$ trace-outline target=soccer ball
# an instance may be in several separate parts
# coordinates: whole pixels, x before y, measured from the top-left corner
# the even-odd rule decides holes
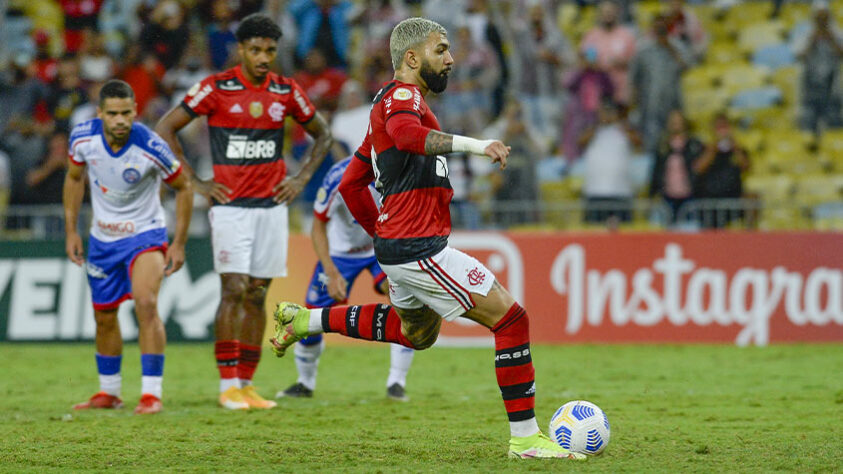
[[[591,455],[600,454],[608,445],[610,438],[610,426],[607,416],[599,407],[587,401],[578,400],[565,403],[552,416],[549,427],[550,437],[559,445],[573,452]]]

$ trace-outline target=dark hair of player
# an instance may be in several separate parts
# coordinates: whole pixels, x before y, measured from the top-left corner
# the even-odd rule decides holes
[[[237,41],[241,43],[251,38],[269,38],[276,41],[282,36],[282,32],[279,26],[267,15],[258,13],[254,13],[247,16],[243,19],[237,28],[235,34]]]
[[[115,79],[111,79],[104,84],[101,89],[99,95],[99,101],[101,105],[107,98],[130,98],[134,100],[135,96],[133,90],[129,84],[121,80]]]

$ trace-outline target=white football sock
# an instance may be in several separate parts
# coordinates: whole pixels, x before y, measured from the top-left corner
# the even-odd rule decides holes
[[[241,388],[240,382],[239,378],[221,378],[220,381],[220,393],[224,392],[232,387]]]
[[[108,394],[113,396],[120,397],[122,380],[121,374],[118,372],[117,374],[109,375],[99,375],[100,386],[100,390]]]
[[[404,388],[406,385],[406,378],[414,356],[415,351],[411,349],[398,344],[391,344],[391,361],[389,374],[386,385],[388,388],[396,382]]]
[[[163,398],[162,397],[162,384],[163,376],[142,376],[142,387],[141,394],[149,394],[153,395],[159,399]]]
[[[510,421],[511,437],[523,437],[530,436],[540,431],[535,417],[528,420],[518,421]]]
[[[297,381],[306,387],[311,390],[315,390],[317,373],[319,358],[324,349],[325,341],[323,340],[318,344],[310,345],[306,346],[298,342],[294,347],[295,362],[299,376]]]
[[[323,333],[322,318],[322,308],[310,310],[310,315],[308,327],[308,334],[311,335],[319,334]]]

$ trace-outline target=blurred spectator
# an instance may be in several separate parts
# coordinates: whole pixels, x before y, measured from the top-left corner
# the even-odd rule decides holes
[[[32,120],[28,117],[15,117],[7,126],[3,134],[0,138],[0,147],[9,155],[10,163],[11,189],[10,204],[28,204],[34,198],[29,195],[26,183],[26,176],[29,170],[35,167],[42,156],[46,147],[45,135],[49,132],[52,123],[39,123]]]
[[[522,205],[526,202],[535,202],[539,195],[538,179],[536,173],[537,163],[545,157],[546,151],[541,147],[542,141],[538,132],[526,118],[520,102],[513,98],[508,100],[501,117],[489,126],[482,134],[487,137],[499,139],[511,148],[505,172],[495,168],[490,176],[493,207],[496,211],[493,222],[505,226],[535,222],[538,216],[525,209],[516,209],[506,206],[507,203],[517,203]]]
[[[571,98],[565,111],[561,137],[561,151],[567,160],[572,161],[579,157],[582,151],[579,146],[579,137],[587,130],[596,124],[599,106],[604,100],[613,98],[614,89],[610,77],[606,72],[598,68],[596,64],[597,52],[594,48],[587,48],[581,55],[581,64],[580,69],[570,76],[566,85],[571,94]]]
[[[67,157],[68,135],[63,132],[56,132],[48,139],[46,153],[36,165],[26,173],[26,185],[32,198],[31,203],[40,204],[57,204],[62,202],[62,192],[64,177],[67,166]]]
[[[153,52],[165,69],[173,68],[179,61],[189,41],[189,30],[185,18],[185,10],[179,3],[173,0],[164,0],[157,4],[150,15],[150,22],[146,24],[141,31],[139,41],[142,48],[146,51]]]
[[[628,66],[636,52],[636,40],[635,35],[631,28],[621,25],[619,21],[619,8],[615,2],[606,0],[600,3],[598,25],[587,33],[582,40],[579,50],[584,51],[589,48],[594,48],[597,52],[597,64],[611,76],[615,91],[614,99],[621,104],[627,104],[629,99]]]
[[[822,125],[828,127],[840,127],[843,123],[841,116],[841,90],[840,78],[841,56],[843,56],[843,35],[832,22],[828,5],[824,2],[814,2],[814,23],[809,33],[801,38],[795,46],[795,52],[801,59],[803,67],[802,80],[802,98],[803,114],[801,126],[818,134]]]
[[[504,108],[504,95],[509,84],[510,74],[509,66],[504,49],[504,40],[502,36],[502,31],[506,22],[500,4],[490,5],[488,0],[469,0],[464,18],[466,24],[470,30],[475,44],[485,44],[495,56],[500,71],[497,82],[493,85],[492,92],[490,113],[492,118],[497,118]]]
[[[104,45],[109,54],[117,58],[124,53],[127,45],[139,36],[148,9],[147,5],[151,0],[104,0],[99,19],[101,31],[104,38]]]
[[[57,75],[58,63],[57,59],[52,56],[50,52],[50,38],[48,33],[43,30],[37,30],[33,36],[36,47],[35,64],[37,76],[43,83],[48,84],[54,81]]]
[[[687,50],[691,52],[694,62],[701,61],[704,57],[708,42],[708,38],[701,22],[691,8],[687,7],[684,0],[670,0],[667,10],[665,14],[669,36],[680,40],[684,45]]]
[[[304,58],[303,69],[294,75],[295,79],[304,90],[317,109],[323,112],[332,112],[336,109],[342,87],[348,76],[340,69],[328,66],[324,53],[319,49],[311,49]]]
[[[742,173],[750,167],[747,152],[739,146],[732,133],[731,124],[726,114],[718,114],[713,121],[713,142],[708,145],[702,155],[694,164],[694,172],[697,177],[695,185],[694,193],[697,198],[708,199],[736,199],[742,197]],[[704,210],[701,217],[702,225],[708,228],[719,228],[742,216],[742,211],[727,208],[721,209],[709,208]]]
[[[661,196],[672,210],[672,222],[676,221],[678,209],[693,197],[694,174],[693,169],[694,162],[701,156],[705,149],[705,145],[697,138],[690,134],[688,123],[680,110],[676,109],[670,112],[667,122],[666,131],[658,146],[653,167],[649,192],[650,197]]]
[[[668,35],[666,18],[658,14],[653,20],[651,36],[641,47],[631,63],[630,72],[633,100],[637,107],[638,117],[638,127],[643,136],[645,150],[651,153],[655,150],[670,111],[681,108],[681,74],[688,62],[688,55],[681,41]]]
[[[443,128],[467,135],[476,135],[490,122],[491,95],[500,77],[500,70],[495,56],[485,43],[475,43],[470,30],[467,26],[457,28],[452,40],[452,53],[455,65],[449,77],[448,92],[443,98],[438,109],[442,118]]]
[[[169,98],[171,106],[175,106],[179,104],[191,87],[213,73],[206,64],[208,61],[207,56],[203,55],[201,48],[196,41],[191,41],[185,54],[178,65],[171,69],[167,70],[161,81],[162,90]]]
[[[72,130],[76,125],[96,117],[99,98],[99,93],[104,81],[90,82],[86,87],[87,93],[87,101],[77,106],[73,111],[70,117],[70,129]]]
[[[31,57],[25,53],[17,53],[14,58],[10,67],[0,71],[0,123],[0,134],[4,133],[9,123],[14,120],[31,119],[37,109],[41,109],[41,118],[46,119],[48,114],[46,110],[45,101],[48,96],[49,91],[46,85],[36,78],[36,69]]]
[[[316,48],[323,52],[329,66],[344,68],[347,64],[347,55],[350,38],[349,15],[353,4],[347,0],[291,0],[288,6],[288,11],[292,14],[298,29],[298,40],[295,51],[297,60],[303,60],[311,49]]]
[[[9,155],[0,148],[0,234],[5,226],[5,212],[10,200],[11,186],[11,165]]]
[[[237,40],[234,34],[234,11],[230,0],[212,0],[210,7],[212,14],[211,21],[207,28],[207,42],[211,60],[212,67],[216,70],[223,70],[235,53]]]
[[[55,122],[56,131],[70,133],[70,118],[73,110],[87,100],[87,92],[84,88],[79,72],[79,61],[74,55],[66,54],[59,62],[56,82],[52,86],[47,103],[48,109]]]
[[[526,21],[517,23],[514,32],[514,56],[516,63],[514,70],[518,72],[517,89],[531,128],[537,132],[545,142],[552,138],[559,128],[562,103],[561,71],[564,66],[573,64],[575,59],[572,48],[548,16],[542,4],[534,4],[529,8]],[[455,70],[459,67],[459,63],[455,63]]]
[[[82,45],[84,33],[86,29],[98,30],[98,16],[103,4],[103,0],[58,0],[64,15],[64,31],[65,53],[74,53],[78,51]]]
[[[335,142],[335,147],[341,147],[341,149],[335,152],[335,156],[347,156],[355,152],[362,142],[368,129],[371,106],[360,83],[353,80],[348,80],[343,84],[338,103],[338,108],[331,122],[331,129]]]
[[[83,39],[82,44],[79,50],[79,57],[80,75],[82,79],[86,81],[103,82],[113,77],[116,68],[113,59],[106,53],[103,37],[97,32],[90,29],[86,29],[83,34]]]
[[[159,95],[161,90],[161,83],[166,70],[151,51],[142,51],[138,45],[132,45],[127,56],[127,66],[122,74],[122,79],[131,85],[134,91],[138,115],[142,115],[148,103]]]
[[[592,223],[606,223],[612,228],[620,222],[631,221],[631,201],[635,193],[631,168],[634,150],[638,140],[634,132],[626,123],[622,107],[610,100],[602,102],[598,116],[598,124],[582,136],[581,142],[585,147],[583,157],[585,168],[583,187],[583,195],[586,201],[585,221]]]

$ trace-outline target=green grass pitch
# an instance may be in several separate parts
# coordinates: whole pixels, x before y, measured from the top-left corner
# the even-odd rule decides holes
[[[278,408],[270,411],[228,412],[216,407],[217,381],[211,344],[169,345],[164,382],[165,411],[155,416],[132,416],[132,410],[139,396],[139,357],[137,345],[126,345],[123,364],[123,397],[127,407],[114,411],[73,412],[70,405],[88,398],[97,388],[93,344],[3,344],[0,349],[3,370],[0,409],[0,471],[72,471],[95,470],[257,472],[302,472],[312,470],[364,472],[503,472],[565,470],[613,472],[702,472],[837,471],[843,467],[843,345],[792,345],[767,347],[622,345],[533,346],[537,378],[537,414],[543,430],[556,407],[572,399],[588,399],[605,409],[612,425],[612,439],[605,453],[582,464],[563,461],[517,461],[507,459],[508,427],[494,376],[491,349],[434,348],[417,354],[408,381],[409,403],[391,402],[384,397],[389,348],[372,344],[328,347],[322,358],[316,396],[308,400],[281,400]],[[255,380],[260,391],[268,397],[296,380],[292,357],[277,360],[266,350]]]

